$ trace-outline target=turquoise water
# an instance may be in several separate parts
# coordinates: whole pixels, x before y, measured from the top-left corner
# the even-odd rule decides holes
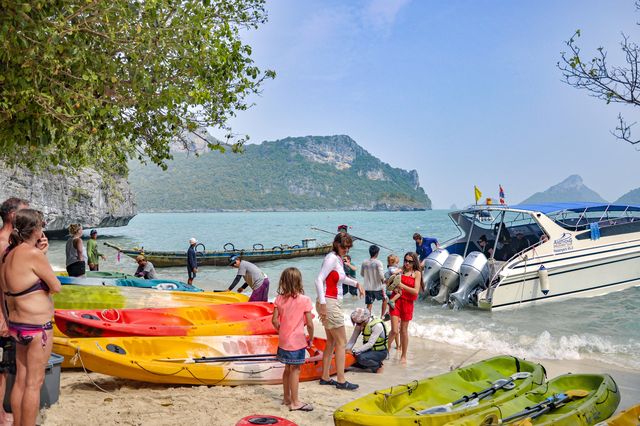
[[[640,286],[597,298],[579,299],[504,312],[455,311],[419,302],[410,330],[410,334],[465,347],[505,352],[526,357],[561,359],[595,359],[633,368],[640,368],[640,303]],[[299,244],[303,238],[317,238],[318,242],[330,241],[333,236],[310,229],[316,227],[334,232],[339,224],[348,224],[352,234],[391,248],[399,255],[414,248],[412,233],[417,232],[438,238],[441,242],[457,236],[457,230],[444,210],[421,212],[257,212],[235,213],[162,213],[137,215],[127,227],[99,229],[99,242],[108,240],[124,247],[143,246],[149,250],[187,250],[189,237],[194,237],[205,244],[208,250],[220,250],[225,243],[232,242],[236,248],[249,248],[257,242],[269,247],[281,244]],[[270,297],[274,297],[279,274],[285,267],[294,266],[302,270],[306,293],[315,298],[315,288],[313,283],[322,262],[321,257],[263,263],[259,265],[271,279]],[[202,267],[194,284],[206,289],[224,289],[233,279],[236,271],[231,268]],[[132,259],[123,256],[118,263],[114,249],[101,246],[109,259],[101,264],[101,270],[114,270],[132,273],[136,266]],[[64,242],[53,242],[49,260],[61,270],[64,266]],[[357,241],[350,252],[356,266],[368,257],[368,243]],[[158,268],[161,277],[186,280],[186,268]],[[345,296],[345,312],[365,301]],[[382,250],[380,257],[384,262],[389,251]],[[379,305],[375,305],[374,312],[379,315]]]

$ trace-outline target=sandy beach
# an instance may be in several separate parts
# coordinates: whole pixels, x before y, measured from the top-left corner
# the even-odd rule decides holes
[[[188,386],[164,386],[119,379],[94,373],[86,374],[82,371],[62,371],[60,397],[57,404],[41,412],[44,425],[166,425],[187,424],[191,426],[200,425],[234,425],[239,419],[252,414],[268,414],[283,417],[302,425],[321,425],[332,424],[332,414],[341,405],[376,390],[445,372],[454,367],[471,363],[495,355],[490,353],[481,353],[454,346],[412,337],[407,366],[400,364],[393,349],[391,359],[386,362],[383,373],[347,372],[347,380],[359,384],[360,388],[354,392],[339,391],[332,387],[321,386],[316,382],[301,383],[300,390],[301,399],[314,405],[314,412],[291,412],[281,405],[282,385],[224,387]],[[640,401],[640,370],[626,370],[599,362],[534,359],[544,365],[550,378],[566,373],[608,373],[613,376],[621,390],[621,401],[618,411]],[[93,384],[92,380],[104,390],[100,390]]]

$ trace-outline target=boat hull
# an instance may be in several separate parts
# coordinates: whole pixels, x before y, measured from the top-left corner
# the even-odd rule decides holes
[[[203,385],[281,384],[284,365],[275,359],[278,343],[278,335],[268,336],[211,336],[189,337],[145,337],[68,339],[64,344],[73,349],[65,351],[78,353],[76,364],[82,363],[88,370],[121,378],[153,383]],[[322,374],[322,351],[326,343],[325,339],[315,338],[313,354],[309,353],[305,363],[301,366],[300,381],[318,380]],[[257,354],[274,354],[273,358],[242,360],[231,360],[220,362],[194,362],[184,361],[204,357],[252,356]],[[347,354],[346,365],[350,366],[356,361],[352,355]],[[335,359],[332,359],[331,374],[335,374]]]
[[[272,324],[273,303],[265,302],[253,302],[193,307],[163,308],[82,310],[55,310],[55,323],[63,334],[70,337],[113,337],[136,336],[203,336],[226,335],[260,335],[277,333]]]
[[[229,257],[233,255],[241,255],[243,259],[253,263],[301,257],[321,256],[327,254],[332,248],[332,244],[326,244],[313,247],[290,247],[286,246],[269,249],[247,250],[213,251],[198,252],[197,256],[198,266],[228,266]],[[187,261],[186,252],[170,252],[124,249],[109,243],[104,243],[115,249],[132,258],[142,255],[156,267],[168,267],[187,266]]]
[[[496,403],[501,402],[522,394],[544,382],[545,374],[541,365],[509,356],[500,356],[489,359],[433,377],[377,391],[342,406],[334,414],[334,423],[339,426],[372,425],[417,425],[429,426],[441,425],[465,415],[483,410]],[[417,411],[452,402],[462,397],[487,388],[497,380],[507,378],[515,373],[524,371],[532,374],[527,378],[515,381],[516,387],[510,390],[500,390],[491,396],[481,401],[479,405],[463,411],[455,411],[431,414],[418,415]]]

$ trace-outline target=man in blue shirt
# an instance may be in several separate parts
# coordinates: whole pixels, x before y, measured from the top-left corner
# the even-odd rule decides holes
[[[418,233],[413,234],[413,239],[416,244],[416,252],[418,255],[422,266],[424,266],[424,261],[427,257],[433,251],[432,246],[433,243],[437,249],[439,247],[438,240],[434,238],[423,237]]]
[[[192,285],[198,271],[197,266],[197,259],[196,252],[195,248],[197,244],[197,241],[194,237],[189,240],[190,245],[187,252],[187,262],[188,280],[188,284]]]

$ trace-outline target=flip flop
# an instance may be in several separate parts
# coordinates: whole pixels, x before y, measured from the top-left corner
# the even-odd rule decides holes
[[[337,385],[337,382],[333,379],[326,380],[322,379],[320,379],[319,382],[320,385],[329,385],[333,386]]]
[[[300,407],[298,408],[290,408],[290,411],[300,411],[309,412],[314,410],[314,408],[311,404],[305,403]]]

